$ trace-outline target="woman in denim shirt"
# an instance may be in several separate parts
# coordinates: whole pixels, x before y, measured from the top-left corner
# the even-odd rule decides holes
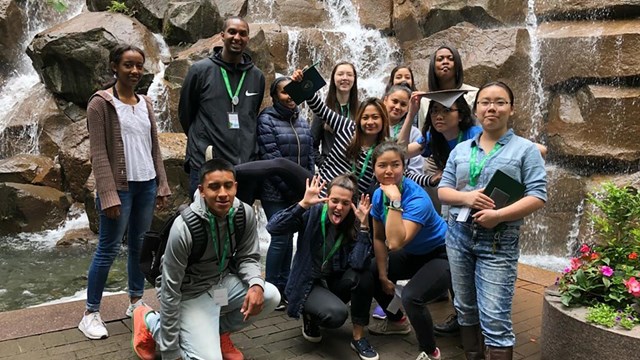
[[[524,217],[543,207],[546,200],[546,176],[543,159],[535,144],[514,134],[508,127],[509,118],[513,113],[514,96],[510,88],[502,82],[493,82],[480,87],[476,97],[474,111],[484,131],[455,147],[449,156],[439,188],[439,198],[443,203],[451,205],[446,243],[451,272],[453,287],[456,294],[454,305],[459,315],[463,345],[467,359],[483,359],[483,339],[487,346],[484,354],[491,359],[511,359],[515,338],[512,327],[511,312],[519,254],[519,229]],[[524,197],[508,206],[496,210],[493,200],[481,192],[498,168],[525,186]],[[476,210],[470,222],[457,221],[458,213],[466,207]]]

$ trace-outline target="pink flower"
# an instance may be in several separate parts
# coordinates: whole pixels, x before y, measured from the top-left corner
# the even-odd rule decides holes
[[[633,252],[629,254],[628,257],[631,260],[636,260],[638,258],[638,254],[635,252]]]
[[[633,295],[635,297],[640,297],[640,282],[637,281],[635,277],[630,277],[629,279],[624,281],[624,284],[627,288],[629,293]]]
[[[583,253],[588,253],[590,250],[589,246],[586,244],[582,244],[580,248],[580,252]]]
[[[566,274],[572,271],[572,268],[568,266],[569,267],[567,267],[563,269],[563,273]]]
[[[571,261],[571,270],[576,270],[580,268],[582,264],[581,260],[578,258],[572,258]]]
[[[600,268],[602,274],[606,277],[611,277],[613,274],[613,269],[608,266],[602,266],[601,269]]]

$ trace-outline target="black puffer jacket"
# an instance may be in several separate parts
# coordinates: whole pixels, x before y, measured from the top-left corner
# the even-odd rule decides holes
[[[313,140],[308,122],[298,115],[298,109],[290,110],[279,104],[263,109],[258,118],[258,143],[260,159],[266,160],[278,158],[284,158],[296,163],[313,173],[314,169],[313,150]],[[268,201],[293,202],[300,199],[293,199],[285,182],[278,177],[272,177],[264,182],[264,186],[261,199]]]

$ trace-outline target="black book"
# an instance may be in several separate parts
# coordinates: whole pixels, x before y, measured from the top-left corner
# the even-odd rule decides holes
[[[314,65],[304,70],[303,75],[303,79],[299,82],[293,81],[284,87],[284,89],[294,101],[298,105],[309,99],[320,89],[326,84],[325,80],[322,78],[314,63]]]
[[[523,197],[525,192],[525,185],[519,182],[500,170],[496,170],[496,171],[485,188],[483,192],[493,200],[497,209],[499,209],[509,205],[515,202]]]

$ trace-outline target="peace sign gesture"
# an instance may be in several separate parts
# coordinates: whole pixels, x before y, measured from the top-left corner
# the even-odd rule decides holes
[[[323,198],[319,197],[319,195],[326,184],[326,181],[320,179],[319,175],[315,175],[311,180],[309,179],[306,180],[306,188],[305,193],[303,199],[298,204],[305,209],[308,209],[314,205],[319,203],[326,202],[329,198]]]

